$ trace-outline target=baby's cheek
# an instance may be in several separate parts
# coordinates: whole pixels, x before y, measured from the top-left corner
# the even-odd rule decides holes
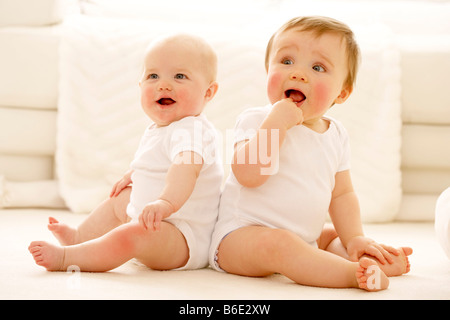
[[[316,98],[317,105],[323,106],[324,105],[331,105],[330,100],[329,102],[330,98],[329,88],[326,84],[318,83],[315,87],[314,89]]]
[[[149,103],[149,102],[154,101],[154,97],[153,92],[152,90],[146,88],[142,88],[144,89],[141,89],[141,104],[144,106]]]
[[[183,101],[189,102],[193,100],[195,100],[196,96],[194,92],[197,92],[194,90],[199,90],[196,88],[178,88],[176,92],[176,100],[179,102],[185,102]]]
[[[280,99],[284,97],[284,93],[282,91],[282,75],[277,73],[272,73],[268,75],[267,86],[267,94],[270,102],[273,104],[280,100]]]

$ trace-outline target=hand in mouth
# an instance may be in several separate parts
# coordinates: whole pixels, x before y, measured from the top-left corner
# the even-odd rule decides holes
[[[306,98],[306,97],[301,91],[294,89],[288,89],[290,90],[286,90],[285,93],[286,98],[289,98],[293,100],[293,102],[297,104],[302,102],[307,99]]]

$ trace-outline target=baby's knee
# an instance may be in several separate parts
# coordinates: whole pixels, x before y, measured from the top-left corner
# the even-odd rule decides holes
[[[332,226],[325,226],[322,231],[320,236],[317,240],[318,247],[324,250],[329,246],[332,241],[338,237],[338,235],[334,227]]]
[[[292,232],[284,229],[268,229],[263,233],[262,233],[257,241],[258,251],[262,253],[272,257],[282,254],[295,242],[298,240],[298,236]]]
[[[117,251],[120,251],[132,253],[136,252],[139,246],[139,244],[143,236],[144,236],[145,230],[141,224],[137,223],[127,223],[115,229],[115,235],[116,241],[115,245]]]

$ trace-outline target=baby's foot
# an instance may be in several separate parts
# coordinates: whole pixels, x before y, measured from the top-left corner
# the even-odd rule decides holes
[[[77,236],[77,230],[63,223],[61,223],[56,219],[52,217],[49,217],[49,221],[48,228],[53,234],[60,244],[64,246],[70,245],[77,244],[76,238]]]
[[[406,247],[401,247],[398,249],[399,253],[398,257],[391,253],[392,260],[393,258],[393,263],[391,264],[387,262],[384,264],[378,263],[378,265],[381,269],[388,277],[397,276],[410,272],[410,265],[409,260],[407,256],[411,255],[413,251],[412,248]],[[378,260],[371,257],[367,257],[372,259],[377,262]]]
[[[356,272],[356,279],[358,283],[359,288],[369,291],[378,291],[386,289],[389,285],[389,279],[379,267],[376,262],[368,258],[363,257],[359,261],[359,266]]]
[[[387,276],[399,276],[403,274],[408,273],[410,270],[410,265],[409,260],[407,256],[411,255],[413,251],[412,248],[406,247],[402,247],[398,250],[399,252],[399,256],[391,255],[394,261],[392,264],[387,263],[384,265],[380,266],[380,267]]]
[[[34,241],[29,245],[28,249],[37,264],[44,267],[49,271],[54,271],[63,270],[64,260],[64,248],[53,245],[43,241]]]

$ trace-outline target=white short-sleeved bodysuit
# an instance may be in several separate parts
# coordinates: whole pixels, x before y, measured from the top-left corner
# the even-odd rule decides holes
[[[221,241],[229,233],[244,226],[257,225],[290,230],[312,245],[316,245],[316,241],[320,236],[326,219],[335,182],[335,176],[338,171],[349,170],[350,150],[347,132],[340,122],[328,117],[323,118],[329,122],[329,129],[323,133],[318,133],[302,125],[295,126],[288,130],[280,151],[278,168],[263,185],[255,188],[247,188],[239,184],[232,172],[226,181],[220,203],[218,220],[213,234],[209,257],[211,266],[217,270],[221,270],[217,263],[217,251]],[[239,117],[235,129],[235,143],[249,139],[253,136],[273,107],[269,106],[246,109]]]
[[[196,117],[187,117],[163,127],[158,127],[154,124],[150,125],[145,131],[131,165],[133,170],[132,179],[132,189],[129,203],[127,207],[127,214],[131,217],[132,222],[136,222],[145,205],[150,202],[157,200],[161,194],[165,183],[166,175],[176,155],[184,151],[192,151],[202,156],[203,160],[203,165],[191,196],[178,211],[165,220],[173,224],[183,233],[189,248],[190,258],[186,265],[179,269],[193,269],[202,268],[208,265],[208,252],[212,232],[217,218],[223,172],[223,168],[217,147],[217,132],[213,126],[203,114]],[[184,183],[181,176],[179,183]]]

